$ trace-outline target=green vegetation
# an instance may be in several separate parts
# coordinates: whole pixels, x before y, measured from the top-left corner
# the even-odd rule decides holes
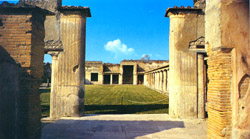
[[[40,89],[41,96],[40,94],[41,101],[42,115],[42,117],[45,117],[49,116],[50,101],[50,89]]]
[[[168,97],[153,90],[147,88],[141,85],[136,86],[132,85],[85,85],[85,114],[149,114],[164,113],[168,113]],[[41,96],[43,111],[43,116],[48,115],[49,111],[48,109],[49,103],[49,92],[42,92]]]

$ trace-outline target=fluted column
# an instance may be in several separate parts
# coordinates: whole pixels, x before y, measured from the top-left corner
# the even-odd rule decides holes
[[[52,63],[51,78],[51,86],[50,101],[50,115],[51,119],[55,119],[53,118],[56,117],[57,109],[56,110],[57,105],[56,101],[57,101],[56,97],[58,81],[57,82],[58,76],[58,58],[59,52],[48,52],[52,57]]]

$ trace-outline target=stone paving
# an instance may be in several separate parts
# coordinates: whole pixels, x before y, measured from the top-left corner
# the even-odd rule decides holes
[[[125,114],[123,115],[87,115],[84,117],[72,118],[63,118],[59,120],[54,123],[44,123],[42,131],[42,139],[131,139],[135,138],[142,139],[201,139],[206,139],[206,120],[192,120],[188,119],[182,120],[178,119],[172,119],[166,114],[145,114],[141,115],[129,114]]]

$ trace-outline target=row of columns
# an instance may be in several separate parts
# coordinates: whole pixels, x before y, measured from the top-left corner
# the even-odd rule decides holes
[[[165,70],[161,70],[147,73],[145,76],[145,82],[144,84],[150,88],[165,94],[168,94],[168,79],[167,81],[168,74],[167,76],[168,72],[165,68]]]

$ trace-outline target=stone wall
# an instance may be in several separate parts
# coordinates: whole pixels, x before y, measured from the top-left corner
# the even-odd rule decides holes
[[[44,28],[45,15],[43,10],[29,6],[24,6],[21,8],[15,5],[10,5],[3,3],[0,9],[0,20],[1,24],[0,29],[1,68],[1,77],[0,75],[1,84],[4,88],[1,87],[1,95],[6,97],[1,97],[1,115],[0,125],[1,133],[0,137],[4,136],[4,138],[40,138],[41,125],[40,121],[41,115],[40,100],[39,85],[43,75],[43,70]],[[10,82],[3,83],[2,80],[9,80]],[[4,108],[9,108],[8,110],[4,109],[4,115],[2,112]],[[9,98],[9,101],[3,100]],[[13,71],[12,75],[8,74]],[[3,56],[2,53],[6,53]],[[9,127],[6,130],[5,127]]]
[[[85,82],[87,84],[103,84],[103,69],[104,71],[103,63],[100,61],[86,61],[85,66],[85,75],[86,73]],[[97,73],[98,75],[98,81],[91,81],[91,73]]]
[[[212,1],[207,1],[206,16],[206,45],[209,57],[208,64],[209,67],[208,72],[209,81],[208,88],[208,119],[207,123],[208,127],[208,138],[250,138],[250,124],[249,115],[250,111],[249,98],[249,72],[250,56],[249,49],[250,51],[249,38],[249,0],[232,0],[226,1],[220,0]]]

